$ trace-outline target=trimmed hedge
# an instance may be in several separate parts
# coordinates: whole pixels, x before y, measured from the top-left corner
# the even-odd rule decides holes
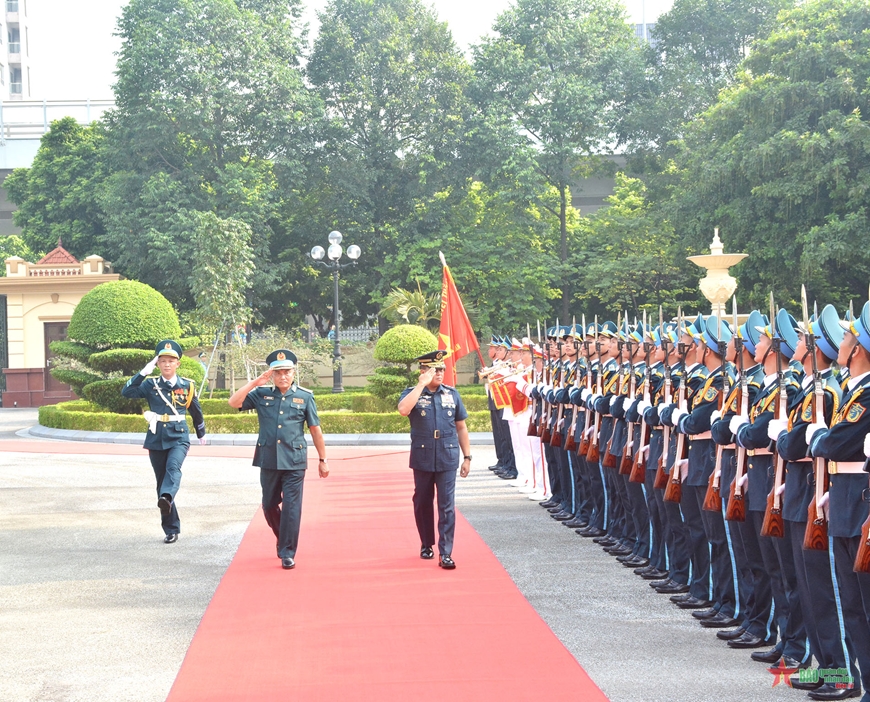
[[[51,376],[63,383],[70,385],[73,391],[77,395],[82,396],[84,387],[92,383],[100,380],[101,376],[86,371],[60,368],[50,368]]]
[[[162,339],[178,339],[182,334],[177,315],[169,301],[155,289],[140,282],[129,280],[121,280],[101,284],[86,294],[78,304],[72,316],[67,332],[70,340],[99,348],[116,347],[128,347],[147,348],[152,347]]]
[[[49,346],[51,351],[57,355],[63,357],[70,358],[87,364],[88,358],[97,350],[89,346],[71,341],[52,341]]]
[[[424,327],[406,324],[396,326],[390,329],[381,336],[375,345],[374,359],[392,363],[410,364],[421,355],[436,350],[438,346],[437,338]]]
[[[141,414],[146,405],[144,399],[129,399],[122,396],[121,391],[127,381],[127,378],[115,378],[106,380],[100,380],[86,385],[83,389],[83,397],[91,402],[109,410],[113,413],[124,414]]]
[[[142,415],[118,414],[100,411],[96,408],[85,408],[80,401],[39,407],[39,421],[41,425],[54,428],[90,431],[136,432],[143,433],[148,430]],[[409,431],[408,419],[396,413],[357,413],[324,411],[319,413],[322,429],[326,434],[345,433],[404,433]],[[256,434],[258,425],[256,413],[237,413],[205,416],[207,432],[213,434],[241,433]],[[469,431],[484,432],[492,430],[488,411],[470,412],[466,421]],[[192,427],[189,417],[188,424]]]

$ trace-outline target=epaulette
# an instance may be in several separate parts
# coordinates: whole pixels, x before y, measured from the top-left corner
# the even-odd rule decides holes
[[[442,389],[453,390],[451,391],[456,391],[456,388],[452,386],[450,386],[446,384],[442,384],[441,387]]]
[[[302,386],[297,385],[297,389],[300,390],[301,390],[310,394],[313,395],[313,390],[306,388]]]
[[[751,386],[759,388],[762,388],[761,383],[754,379],[754,378],[755,377],[751,378],[747,381],[747,386]]]

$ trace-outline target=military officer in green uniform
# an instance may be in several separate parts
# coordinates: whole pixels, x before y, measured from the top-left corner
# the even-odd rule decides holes
[[[455,569],[452,553],[455,518],[454,498],[456,474],[462,452],[460,475],[465,478],[469,474],[471,461],[469,437],[465,422],[467,412],[456,389],[443,384],[445,350],[431,352],[415,359],[420,364],[421,374],[417,384],[404,390],[399,399],[398,410],[401,415],[409,417],[411,438],[410,465],[414,472],[415,489],[413,500],[415,519],[421,542],[420,558],[433,559],[434,515],[433,504],[437,488],[440,568]]]
[[[300,527],[303,484],[307,462],[307,446],[302,425],[307,422],[319,459],[319,476],[324,479],[329,474],[325,444],[312,391],[295,384],[297,357],[288,349],[279,349],[268,355],[266,362],[269,367],[265,372],[236,391],[229,399],[230,406],[242,410],[257,410],[259,425],[259,434],[252,465],[260,467],[263,512],[266,520],[277,538],[277,553],[285,570],[294,568]]]
[[[174,500],[180,486],[181,468],[190,446],[189,433],[186,416],[191,415],[197,436],[205,444],[205,425],[202,411],[197,398],[194,381],[176,375],[182,353],[181,345],[172,340],[164,340],[157,345],[154,358],[137,374],[128,381],[122,390],[122,395],[127,398],[146,399],[150,409],[143,414],[150,425],[143,447],[149,450],[149,456],[157,481],[158,506],[165,535],[164,542],[168,544],[176,542],[180,531],[180,521]],[[157,366],[160,370],[160,377],[148,378]]]

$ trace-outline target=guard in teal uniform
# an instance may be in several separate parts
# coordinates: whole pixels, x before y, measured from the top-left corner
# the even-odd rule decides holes
[[[197,436],[201,443],[205,443],[205,425],[202,411],[196,396],[196,387],[194,381],[176,375],[182,353],[181,345],[172,340],[164,340],[157,345],[154,358],[138,373],[129,380],[122,390],[123,397],[146,399],[150,409],[143,414],[150,425],[143,447],[149,450],[149,456],[156,478],[158,498],[162,526],[165,534],[164,543],[176,543],[180,530],[180,521],[175,502],[175,497],[180,487],[181,467],[190,446],[189,433],[186,417],[191,416]],[[160,377],[148,378],[157,366],[160,370]]]
[[[401,394],[398,405],[399,414],[409,417],[411,438],[410,465],[414,472],[415,490],[413,500],[415,519],[421,542],[420,558],[431,559],[435,556],[432,549],[435,541],[433,501],[437,489],[440,568],[455,569],[452,553],[455,522],[454,496],[457,467],[460,463],[460,449],[462,458],[460,475],[465,478],[470,470],[471,458],[469,437],[465,422],[467,413],[457,390],[442,383],[445,366],[443,360],[447,353],[443,350],[429,353],[414,359],[420,363],[421,373],[417,386],[406,388]]]
[[[329,473],[324,440],[312,391],[295,384],[297,357],[286,348],[271,352],[266,359],[268,370],[236,391],[229,400],[230,406],[242,410],[257,410],[259,425],[259,433],[252,465],[260,467],[263,513],[277,540],[276,549],[284,569],[294,569],[300,528],[303,485],[307,463],[307,446],[302,425],[306,422],[319,457],[319,476],[324,479]]]

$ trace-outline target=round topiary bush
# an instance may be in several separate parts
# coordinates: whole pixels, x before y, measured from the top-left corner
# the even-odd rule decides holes
[[[435,336],[425,328],[415,325],[399,325],[387,331],[377,342],[374,351],[374,359],[386,362],[404,364],[409,372],[411,363],[419,356],[437,349],[438,342]]]
[[[123,347],[147,348],[166,338],[178,339],[182,333],[176,312],[168,300],[156,290],[145,284],[135,281],[123,280],[105,283],[98,286],[84,296],[73,313],[67,333],[70,340],[101,349]]]

